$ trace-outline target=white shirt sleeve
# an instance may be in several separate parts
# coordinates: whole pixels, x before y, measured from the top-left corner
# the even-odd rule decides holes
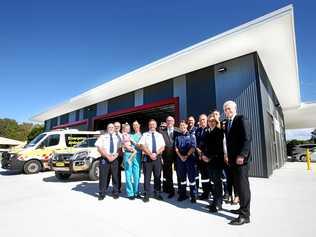
[[[104,135],[101,135],[97,140],[95,143],[95,146],[99,148],[102,147],[104,147]]]
[[[227,151],[226,138],[226,137],[224,133],[223,143],[223,147],[224,155],[227,155]]]
[[[145,139],[146,133],[144,133],[141,137],[138,143],[140,145],[145,145]]]
[[[159,134],[159,138],[160,142],[159,140],[160,147],[159,150],[160,148],[165,146],[165,142],[163,137],[162,134],[158,133]]]

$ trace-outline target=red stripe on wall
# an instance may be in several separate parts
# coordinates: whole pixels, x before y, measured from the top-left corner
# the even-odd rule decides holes
[[[146,104],[121,110],[108,113],[96,116],[92,118],[93,123],[93,125],[96,120],[103,120],[119,116],[126,114],[147,110],[162,106],[174,104],[175,106],[176,119],[178,122],[179,118],[179,97],[172,97],[174,98],[170,98],[158,101],[151,103]]]

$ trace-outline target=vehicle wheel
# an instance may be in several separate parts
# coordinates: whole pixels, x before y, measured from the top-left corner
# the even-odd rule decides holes
[[[27,161],[24,166],[24,172],[27,174],[34,174],[40,172],[42,170],[42,166],[40,162],[41,161],[35,160],[29,160],[31,161]]]
[[[305,162],[306,162],[306,155],[301,155],[299,158],[300,161]]]
[[[10,153],[6,152],[3,152],[2,154],[2,158],[5,159],[10,159]]]
[[[62,180],[66,180],[70,178],[71,174],[71,173],[56,172],[55,171],[55,175],[57,179]]]
[[[89,171],[89,176],[90,180],[95,181],[99,179],[99,160],[98,160],[94,162],[93,162]]]
[[[1,166],[3,169],[7,169],[8,168],[8,164],[9,160],[5,158],[2,158],[1,161]]]

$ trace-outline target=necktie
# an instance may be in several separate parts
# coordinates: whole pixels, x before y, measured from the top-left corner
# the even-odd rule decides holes
[[[230,118],[228,121],[227,129],[228,127],[228,133],[230,131],[232,124],[232,120]]]
[[[111,154],[114,153],[114,147],[113,136],[114,135],[110,134],[110,149],[109,149]]]
[[[156,148],[157,150],[156,145],[156,140],[153,132],[152,135],[152,153],[157,153]]]
[[[168,131],[169,138],[171,143],[173,143],[173,132],[170,128]]]

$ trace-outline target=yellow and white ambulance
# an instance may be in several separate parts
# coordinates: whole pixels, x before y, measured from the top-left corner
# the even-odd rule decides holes
[[[61,129],[59,130],[54,130],[47,132],[41,133],[30,142],[21,149],[13,149],[8,152],[3,153],[1,161],[2,168],[26,173],[27,174],[33,174],[42,171],[50,169],[49,160],[55,151],[62,150],[68,147],[72,147],[86,139],[92,137],[100,135],[100,131],[80,131],[76,129]]]

